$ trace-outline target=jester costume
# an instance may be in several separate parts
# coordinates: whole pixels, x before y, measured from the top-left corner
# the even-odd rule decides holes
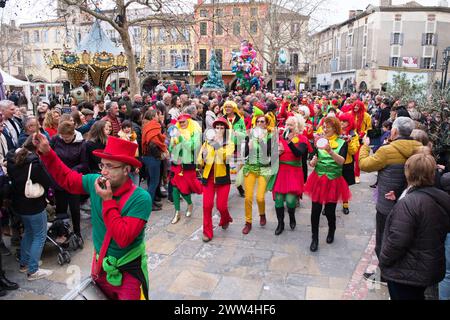
[[[278,222],[278,226],[275,232],[276,236],[280,234],[284,231],[284,210],[285,212],[284,202],[286,202],[290,219],[290,226],[292,230],[296,227],[295,215],[295,211],[298,197],[301,197],[304,191],[304,180],[302,166],[302,157],[306,156],[307,152],[306,138],[300,134],[293,138],[291,142],[287,141],[284,137],[284,131],[281,131],[278,138],[279,144],[282,144],[284,151],[279,158],[279,166],[277,174],[273,177],[269,183],[269,190],[272,190]]]
[[[180,201],[182,196],[189,206],[185,216],[189,217],[192,213],[192,204],[191,193],[202,194],[202,186],[197,178],[195,161],[197,152],[200,148],[201,144],[201,127],[187,115],[180,115],[176,124],[177,129],[180,133],[178,137],[172,137],[170,141],[169,150],[171,157],[170,182],[173,187],[173,197],[175,209],[175,214],[171,224],[177,223],[180,218]],[[187,127],[183,130],[180,125],[179,121],[187,121]]]
[[[248,137],[246,137],[245,152],[245,164],[243,168],[245,195],[245,219],[246,223],[242,233],[247,234],[251,230],[252,220],[253,196],[256,184],[258,184],[256,196],[260,218],[260,225],[263,226],[266,224],[265,209],[265,194],[268,180],[269,180],[272,174],[271,162],[270,160],[272,152],[272,134],[266,130],[265,132],[261,131],[263,135],[259,137],[255,137],[256,129],[253,129]],[[261,115],[256,117],[255,121],[260,118],[264,119],[267,124],[267,118],[263,115]]]
[[[312,200],[311,220],[312,232],[312,236],[311,251],[316,251],[318,245],[319,223],[323,204],[325,207],[325,214],[328,220],[329,231],[327,238],[327,243],[332,243],[334,239],[334,234],[336,227],[336,206],[338,201],[349,202],[351,195],[348,185],[342,175],[342,166],[337,163],[327,151],[318,149],[318,160],[314,170],[310,175],[305,186],[305,192]],[[334,135],[328,138],[328,142],[333,152],[341,156],[346,160],[347,154],[347,143],[336,135]]]
[[[92,275],[94,280],[102,290],[110,299],[131,300],[148,299],[148,283],[147,260],[144,241],[145,225],[149,218],[152,208],[151,198],[147,191],[135,186],[130,178],[114,191],[112,200],[104,200],[96,193],[95,182],[101,175],[93,174],[82,175],[68,168],[58,157],[54,151],[50,150],[47,154],[41,155],[41,159],[54,180],[65,190],[70,190],[71,194],[89,195],[91,199],[92,227],[93,243],[95,251],[93,259]],[[104,153],[100,150],[93,151],[96,156],[109,159],[120,153],[125,154],[128,148],[128,157],[132,161],[113,158],[118,161],[138,167],[140,162],[134,162],[134,155],[137,149],[137,145],[114,137],[109,137]]]

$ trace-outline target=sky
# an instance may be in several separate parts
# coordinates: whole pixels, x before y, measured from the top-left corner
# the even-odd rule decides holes
[[[36,7],[36,3],[42,3],[46,0],[34,1],[36,0],[8,0],[4,9],[0,9],[0,19],[5,22],[7,22],[12,19],[16,20],[17,24],[42,20],[45,20],[49,18],[44,8]],[[325,6],[318,16],[321,21],[320,25],[324,28],[329,25],[345,21],[348,17],[349,10],[363,10],[370,4],[379,5],[379,0],[327,0]],[[438,5],[439,0],[417,0],[421,5],[434,6]],[[394,5],[408,2],[408,0],[393,0]],[[192,0],[193,2],[197,2],[197,0]]]

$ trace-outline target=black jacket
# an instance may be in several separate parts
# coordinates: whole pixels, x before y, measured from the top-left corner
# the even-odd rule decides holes
[[[426,287],[440,282],[444,277],[446,268],[445,251],[444,245],[447,234],[450,230],[450,196],[443,191],[433,187],[411,189],[404,198],[398,201],[387,218],[383,238],[379,264],[384,278],[388,280],[408,285]]]
[[[14,159],[15,154],[14,150],[7,153],[7,166],[8,174],[11,180],[11,189],[12,207],[18,214],[25,215],[31,215],[39,213],[45,210],[46,206],[47,206],[46,197],[47,192],[52,183],[52,181],[45,168],[36,154],[30,153],[27,157],[24,163],[20,166],[16,166]],[[32,164],[32,168],[30,178],[33,183],[38,183],[43,186],[45,191],[44,195],[39,198],[31,199],[26,198],[24,194],[25,190],[25,184],[27,179],[30,162]]]

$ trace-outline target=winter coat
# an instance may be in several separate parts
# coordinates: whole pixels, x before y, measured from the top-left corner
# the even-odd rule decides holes
[[[444,277],[446,269],[445,250],[444,245],[447,234],[450,230],[450,196],[443,191],[433,187],[413,189],[408,191],[405,197],[398,201],[387,218],[380,256],[380,267],[384,278],[391,281],[414,286],[426,287],[440,282]]]
[[[7,155],[7,166],[8,174],[11,180],[11,189],[12,207],[18,214],[25,215],[32,215],[44,211],[47,205],[46,198],[47,191],[52,184],[52,181],[45,168],[42,164],[38,156],[34,153],[29,153],[25,161],[22,165],[18,166],[15,163],[15,151],[11,150]],[[39,183],[44,188],[45,192],[41,197],[34,199],[25,198],[25,184],[27,180],[29,167],[30,163],[32,163],[32,168],[30,178],[33,183]]]
[[[385,198],[385,194],[394,190],[397,200],[407,185],[404,173],[404,165],[408,158],[414,154],[418,148],[422,146],[421,142],[406,138],[402,138],[394,141],[388,145],[381,146],[374,155],[369,156],[370,150],[368,146],[363,145],[360,150],[359,164],[362,171],[369,172],[378,171],[378,185],[377,189],[378,197],[376,206],[377,212],[384,215],[388,215],[396,202]]]
[[[81,134],[77,131],[75,131],[75,139],[70,144],[65,143],[63,139],[58,135],[51,139],[50,145],[55,152],[65,165],[71,169],[76,171],[80,173],[88,173],[88,164],[86,148],[86,143],[83,138]]]
[[[214,128],[212,127],[213,123],[217,118],[216,114],[212,111],[211,110],[207,110],[206,113],[205,121],[206,129],[210,129]]]

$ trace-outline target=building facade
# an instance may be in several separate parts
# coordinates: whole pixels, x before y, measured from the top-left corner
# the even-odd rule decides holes
[[[368,6],[365,11],[351,11],[348,20],[340,24],[334,25],[314,35],[314,47],[316,52],[310,74],[313,86],[318,89],[328,89],[349,91],[358,90],[379,90],[385,88],[386,84],[392,82],[393,77],[400,73],[406,73],[409,78],[417,76],[420,81],[427,82],[440,81],[442,53],[450,44],[450,8],[446,6],[431,7],[423,6],[413,1],[402,5],[392,5],[392,1],[382,1],[382,6]],[[330,37],[334,38],[330,46],[328,45]]]

